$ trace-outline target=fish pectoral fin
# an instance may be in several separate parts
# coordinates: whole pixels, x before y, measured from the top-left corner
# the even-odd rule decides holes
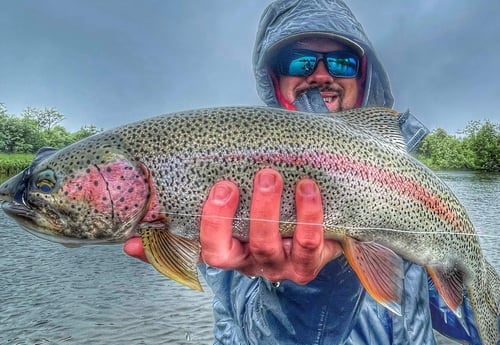
[[[463,300],[464,272],[459,269],[450,269],[440,265],[427,265],[426,269],[434,284],[438,292],[445,302],[448,307],[460,318],[462,315],[460,306],[461,306]]]
[[[343,248],[346,259],[359,278],[363,286],[372,297],[379,303],[398,315],[401,315],[401,305],[403,289],[404,268],[403,259],[398,255],[388,248],[374,242],[362,242],[352,238],[346,237]]]
[[[186,286],[194,290],[203,291],[200,283],[198,279],[197,264],[199,259],[200,247],[199,241],[189,239],[174,234],[163,228],[143,227],[140,232],[145,253],[148,260],[158,271],[169,278]]]

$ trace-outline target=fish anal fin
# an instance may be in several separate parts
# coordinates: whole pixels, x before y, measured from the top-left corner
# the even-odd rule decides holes
[[[194,290],[203,291],[200,283],[198,279],[197,267],[197,263],[199,259],[200,247],[199,241],[190,239],[173,234],[165,228],[150,227],[142,226],[140,232],[143,245],[146,256],[149,262],[161,273],[169,278],[186,286]]]
[[[463,300],[464,272],[460,269],[455,267],[451,269],[440,265],[427,265],[426,269],[432,280],[438,292],[445,302],[448,307],[459,317],[461,317],[461,305]]]
[[[401,315],[401,305],[403,289],[404,268],[402,258],[388,248],[374,242],[362,242],[346,236],[344,243],[344,253],[348,262],[359,278],[363,286],[367,291],[376,301],[396,314]]]

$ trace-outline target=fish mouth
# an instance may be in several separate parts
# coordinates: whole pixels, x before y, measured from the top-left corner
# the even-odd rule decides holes
[[[4,212],[15,220],[22,225],[25,226],[25,224],[32,224],[35,217],[36,217],[37,213],[32,209],[23,204],[17,202],[11,201],[5,201],[1,203],[1,207]]]
[[[37,211],[29,207],[24,204],[19,203],[15,201],[4,201],[1,205],[2,210],[9,216],[15,220],[22,228],[31,233],[39,237],[43,237],[44,239],[48,239],[59,242],[54,238],[59,237],[58,232],[47,229],[38,225],[37,219],[42,218]]]
[[[58,232],[42,227],[37,224],[37,219],[42,218],[36,210],[30,208],[23,204],[13,201],[5,201],[1,203],[1,209],[25,230],[35,236],[43,239],[62,244],[69,247],[77,247],[83,244],[81,240],[68,238],[61,236]]]
[[[117,239],[85,239],[65,236],[60,232],[49,227],[40,225],[48,222],[48,220],[36,210],[24,204],[19,203],[15,201],[1,201],[1,209],[25,230],[33,235],[42,239],[61,244],[64,246],[72,248],[84,245],[103,244],[115,244]],[[55,226],[52,222],[51,224]]]

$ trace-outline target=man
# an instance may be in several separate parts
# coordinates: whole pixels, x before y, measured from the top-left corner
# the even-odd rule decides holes
[[[298,183],[296,191],[297,225],[293,239],[282,240],[279,234],[278,223],[282,183],[280,174],[269,168],[256,173],[252,201],[249,243],[242,243],[232,237],[232,220],[237,206],[239,193],[237,186],[228,181],[219,182],[211,190],[203,209],[200,233],[202,249],[200,269],[214,293],[215,344],[435,344],[430,313],[429,289],[427,275],[421,267],[406,263],[405,274],[402,316],[397,316],[375,302],[365,292],[354,273],[345,262],[339,243],[324,240],[321,225],[323,217],[320,190],[313,180],[305,179]],[[266,9],[261,19],[254,50],[254,69],[259,95],[268,106],[317,112],[335,112],[362,106],[393,106],[393,100],[388,78],[361,26],[344,3],[339,0],[275,1]],[[409,149],[415,146],[425,132],[418,124],[413,128],[409,113],[400,118]],[[468,323],[464,326],[458,323],[446,329],[452,336],[469,341],[475,337],[475,329]],[[130,255],[144,259],[139,238],[126,243],[124,250]],[[440,323],[445,316],[450,320],[456,320],[445,307],[437,306],[432,317]]]

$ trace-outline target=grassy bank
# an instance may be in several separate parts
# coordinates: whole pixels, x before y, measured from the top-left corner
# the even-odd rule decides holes
[[[33,159],[34,155],[32,154],[12,154],[0,153],[0,181],[7,179],[7,178],[16,174],[21,171],[29,165]]]

